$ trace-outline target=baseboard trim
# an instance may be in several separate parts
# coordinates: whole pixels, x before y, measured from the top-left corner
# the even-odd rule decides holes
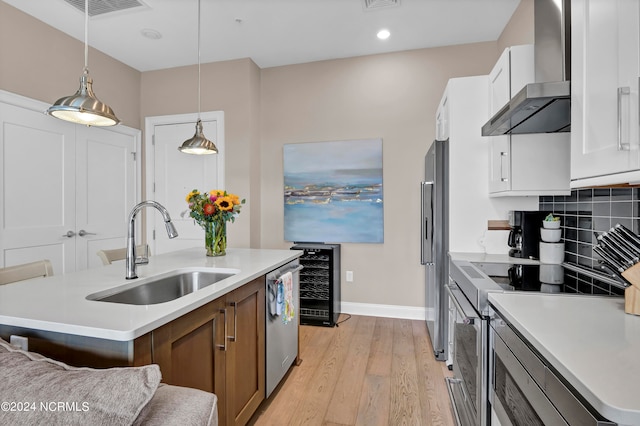
[[[382,317],[403,319],[420,320],[426,320],[427,315],[432,318],[433,314],[430,309],[426,309],[423,307],[417,307],[393,305],[370,304],[364,303],[347,302],[341,301],[341,312],[345,314]]]

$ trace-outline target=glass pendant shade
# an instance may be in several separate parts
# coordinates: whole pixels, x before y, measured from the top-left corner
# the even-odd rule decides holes
[[[80,78],[80,86],[78,90],[74,95],[65,97],[59,99],[47,110],[47,114],[60,119],[89,126],[112,126],[118,124],[120,121],[115,115],[112,109],[98,99],[93,92],[92,87],[92,80],[86,71]]]
[[[214,143],[206,138],[203,133],[203,128],[202,123],[199,118],[196,124],[196,131],[193,137],[185,141],[178,149],[183,153],[200,155],[209,154],[217,154],[218,150]]]

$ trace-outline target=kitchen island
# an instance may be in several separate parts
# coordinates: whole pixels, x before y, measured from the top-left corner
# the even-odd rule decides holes
[[[206,257],[203,248],[194,248],[149,257],[148,265],[137,265],[139,279],[125,280],[125,261],[117,261],[108,266],[0,286],[0,325],[9,326],[117,341],[130,341],[226,294],[300,256],[303,252],[292,250],[237,249],[229,249],[224,257]],[[178,299],[160,304],[140,306],[87,300],[87,296],[116,287],[140,284],[149,278],[158,277],[176,270],[209,270],[213,268],[235,273],[230,277]]]
[[[624,298],[547,294],[528,294],[514,292],[510,293],[490,293],[489,302],[513,327],[596,411],[609,420],[621,425],[640,425],[640,332],[640,316],[624,314]]]
[[[217,394],[219,425],[245,425],[265,398],[265,350],[267,337],[265,333],[266,275],[302,255],[303,251],[291,250],[230,249],[221,257],[206,257],[203,248],[194,248],[150,257],[148,265],[138,265],[138,279],[126,280],[124,260],[107,266],[63,275],[35,279],[0,286],[0,337],[9,340],[9,335],[15,334],[27,337],[30,350],[76,366],[103,367],[137,366],[158,363],[165,383],[199,389]],[[176,299],[158,304],[137,305],[91,300],[97,294],[111,293],[110,289],[124,289],[171,275],[177,272],[218,272],[232,275]],[[297,334],[297,321],[291,323],[292,331]]]

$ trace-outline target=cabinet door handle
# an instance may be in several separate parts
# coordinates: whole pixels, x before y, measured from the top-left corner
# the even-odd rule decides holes
[[[500,154],[500,177],[501,175],[500,181],[503,182],[508,182],[508,177],[504,177],[504,164],[505,160],[508,161],[508,157],[509,153],[507,152],[501,151]]]
[[[233,306],[234,316],[234,335],[232,336],[227,335],[226,331],[225,329],[225,334],[227,337],[231,342],[235,342],[237,338],[237,302],[230,302],[228,305]]]
[[[623,115],[622,96],[630,96],[630,87],[626,86],[627,87],[619,87],[617,90],[617,123],[618,145],[618,151],[630,150],[630,145],[629,141],[623,142]]]
[[[62,235],[62,237],[71,238],[72,238],[77,234],[73,231],[69,230],[68,232],[67,230],[67,233]]]
[[[223,315],[224,333],[223,344],[221,345],[218,344],[214,346],[218,347],[217,348],[222,350],[225,351],[227,350],[227,343],[226,339],[227,333],[227,322],[226,309],[220,309],[219,312]],[[213,321],[213,325],[214,343],[215,345],[216,338],[216,328],[215,319]]]
[[[88,232],[86,230],[82,229],[78,232],[78,236],[83,237],[87,235],[96,235],[96,233]]]

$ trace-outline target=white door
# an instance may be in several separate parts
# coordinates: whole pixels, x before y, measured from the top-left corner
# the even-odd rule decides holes
[[[121,126],[110,128],[101,128],[77,126],[76,142],[77,162],[76,192],[77,196],[76,207],[76,247],[78,269],[84,269],[103,265],[97,254],[98,250],[126,247],[127,225],[128,214],[136,203],[138,184],[136,169],[136,150],[139,130],[132,134],[122,133],[125,128]]]
[[[194,134],[197,115],[192,114],[173,116],[151,117],[147,118],[145,127],[147,136],[146,153],[147,198],[155,200],[168,209],[179,235],[176,239],[168,239],[162,216],[154,209],[147,209],[147,240],[153,253],[158,254],[193,247],[204,247],[204,231],[188,215],[188,206],[185,200],[187,194],[194,189],[204,192],[216,189],[224,189],[224,135],[223,112],[201,113],[204,135],[216,144],[220,153],[211,155],[189,155],[178,151],[178,147]]]
[[[54,275],[75,270],[75,132],[74,127],[39,112],[0,102],[0,152],[2,168],[0,175],[0,186],[2,207],[0,211],[0,266],[8,266],[43,259],[52,260]]]
[[[0,92],[0,152],[2,168],[0,175],[0,195],[2,202],[0,213],[0,266],[8,266],[43,259],[51,260],[55,275],[102,265],[96,250],[124,247],[126,243],[126,219],[140,192],[137,168],[133,152],[139,151],[140,131],[122,126],[107,129],[83,126],[65,122],[42,114],[48,105],[4,92]]]

